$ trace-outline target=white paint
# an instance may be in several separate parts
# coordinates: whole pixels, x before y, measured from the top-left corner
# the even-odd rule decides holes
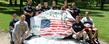
[[[47,39],[43,37],[38,37],[40,38],[34,38],[30,40],[25,42],[25,44],[78,44],[72,40],[55,40]]]

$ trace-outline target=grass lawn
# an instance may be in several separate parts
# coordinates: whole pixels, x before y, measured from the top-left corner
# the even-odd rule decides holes
[[[104,11],[98,10],[91,10],[85,9],[81,9],[82,12],[83,10],[82,15],[84,11],[90,11],[91,13],[92,19],[93,17],[94,23],[95,23],[97,28],[98,28],[99,32],[99,37],[104,40],[108,42],[109,42],[108,38],[109,40],[109,32],[108,34],[109,30],[109,11],[106,11],[102,10]],[[3,6],[0,5],[0,28],[1,29],[7,32],[8,30],[8,26],[11,19],[11,15],[12,13],[17,11],[19,8],[20,7],[11,7],[5,6],[1,5]],[[8,5],[7,4],[7,2],[6,2],[2,3]],[[3,2],[1,2],[1,0],[0,0],[0,4]]]
[[[0,13],[0,29],[2,29],[4,31],[8,31],[9,21],[11,20],[11,16],[8,14]]]
[[[11,20],[11,14],[15,12],[20,8],[18,7],[12,6],[12,7],[8,5],[8,2],[3,0],[0,0],[0,29],[2,29],[2,30],[7,32],[9,29],[8,30],[9,23]]]

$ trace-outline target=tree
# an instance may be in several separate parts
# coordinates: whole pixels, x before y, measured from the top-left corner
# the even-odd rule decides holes
[[[14,4],[15,3],[16,6],[17,4],[17,0],[15,0]]]
[[[14,2],[14,5],[17,5],[17,0],[9,0],[9,4],[12,5],[13,5]]]
[[[101,4],[100,9],[103,10],[104,8],[104,1],[106,0],[101,0]]]
[[[9,0],[10,5],[12,5],[12,0]]]
[[[20,0],[20,13],[22,11],[23,1],[24,0]]]
[[[98,7],[100,3],[100,0],[96,0],[96,7]]]

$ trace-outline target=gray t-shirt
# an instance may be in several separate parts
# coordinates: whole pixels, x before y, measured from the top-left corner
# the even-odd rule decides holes
[[[18,36],[19,39],[23,39],[24,40],[25,39],[24,35],[26,31],[29,31],[28,25],[26,21],[22,22],[19,21],[15,23],[15,27],[13,32],[14,40],[15,42]]]

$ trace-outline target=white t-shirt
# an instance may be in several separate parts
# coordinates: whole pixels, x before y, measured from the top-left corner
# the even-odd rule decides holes
[[[88,17],[90,18],[84,17],[81,19],[82,24],[83,23],[88,22],[93,23],[93,22],[92,18]]]

